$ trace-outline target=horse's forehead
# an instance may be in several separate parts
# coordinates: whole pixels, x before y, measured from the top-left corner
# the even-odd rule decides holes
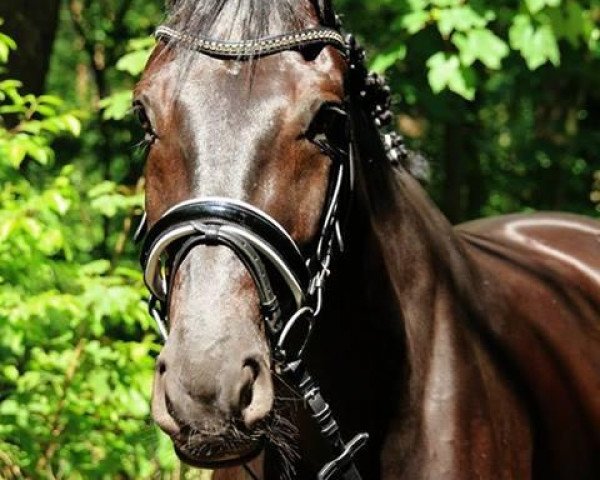
[[[258,60],[253,64],[249,62],[224,61],[202,56],[195,59],[166,59],[150,66],[137,89],[137,95],[146,99],[149,107],[156,110],[158,115],[189,119],[189,115],[202,117],[202,121],[210,121],[216,124],[237,119],[255,124],[259,120],[283,114],[298,107],[298,101],[307,93],[319,94],[319,86],[315,79],[315,74],[305,67],[296,59],[283,54],[276,58],[272,57]]]
[[[220,107],[224,113],[232,113],[242,116],[253,116],[257,113],[253,109],[260,108],[261,114],[289,103],[292,97],[296,80],[290,69],[285,69],[279,64],[266,59],[255,64],[216,60],[211,58],[202,58],[189,77],[181,96],[187,104],[205,105],[211,108]]]

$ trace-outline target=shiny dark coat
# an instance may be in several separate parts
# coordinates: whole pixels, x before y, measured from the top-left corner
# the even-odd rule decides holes
[[[357,462],[364,479],[600,479],[600,222],[584,217],[553,213],[499,217],[452,227],[408,172],[388,165],[372,127],[360,112],[353,111],[354,127],[361,156],[353,208],[346,231],[347,251],[337,259],[327,293],[327,304],[313,337],[308,360],[347,436],[367,430],[372,440]],[[182,51],[158,47],[136,92],[156,136],[149,154],[147,172],[147,207],[150,224],[176,202],[203,195],[222,195],[251,202],[278,220],[300,244],[309,243],[317,231],[327,187],[328,159],[301,138],[322,101],[343,101],[344,61],[329,47],[310,60],[293,51],[266,58],[238,70],[229,62],[203,57],[181,63]],[[271,385],[269,351],[250,278],[231,253],[203,247],[192,251],[175,280],[171,304],[171,335],[160,358],[153,403],[154,419],[181,445],[187,441],[182,424],[214,431],[236,413],[227,406],[236,399],[222,396],[237,379],[234,367],[247,351],[258,351],[261,370],[260,416],[269,414],[274,389],[290,395],[281,385]],[[298,479],[314,478],[315,471],[329,459],[311,422],[299,406],[288,413],[300,429]],[[270,449],[252,465],[263,478],[280,478]],[[214,479],[247,478],[241,467],[215,472]],[[269,29],[272,34],[285,32],[289,26],[275,22]],[[235,23],[214,31],[236,32]],[[303,28],[318,23],[313,14]]]

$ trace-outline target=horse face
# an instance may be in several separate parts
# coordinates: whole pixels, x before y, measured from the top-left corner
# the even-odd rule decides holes
[[[306,136],[319,134],[322,105],[342,103],[344,64],[338,52],[326,47],[313,59],[296,52],[287,52],[257,60],[253,64],[219,60],[198,54],[190,62],[188,53],[162,45],[157,48],[135,93],[136,104],[150,143],[146,175],[146,207],[150,225],[175,204],[193,198],[216,196],[245,201],[261,209],[280,223],[301,246],[313,240],[318,231],[328,187],[331,162]],[[232,251],[223,246],[197,246],[185,257],[172,282],[169,302],[170,334],[157,363],[152,407],[154,419],[171,436],[181,458],[191,464],[212,466],[249,455],[257,450],[275,415],[270,353],[254,283],[245,267]]]

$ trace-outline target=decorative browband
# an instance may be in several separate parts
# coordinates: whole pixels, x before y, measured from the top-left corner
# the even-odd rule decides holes
[[[160,26],[155,33],[155,38],[184,43],[187,48],[208,55],[228,59],[245,60],[257,57],[267,56],[289,50],[299,49],[314,45],[331,45],[345,55],[347,50],[347,46],[343,35],[335,30],[328,28],[320,28],[305,30],[293,34],[265,37],[260,39],[240,41],[226,41],[206,39],[182,33],[165,26]]]

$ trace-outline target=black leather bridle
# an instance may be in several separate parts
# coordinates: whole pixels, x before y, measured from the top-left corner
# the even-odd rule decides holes
[[[349,123],[347,148],[341,148],[319,139],[312,140],[333,162],[327,199],[318,240],[311,256],[306,257],[285,229],[266,213],[244,202],[228,198],[211,197],[194,199],[179,204],[168,210],[149,230],[144,217],[136,236],[143,239],[141,259],[145,282],[151,294],[149,309],[165,341],[168,335],[167,313],[171,281],[187,254],[197,245],[214,245],[225,246],[232,250],[247,268],[256,287],[271,346],[275,368],[298,388],[325,438],[336,456],[319,471],[318,479],[361,480],[352,458],[368,441],[368,433],[357,434],[348,444],[343,441],[338,426],[316,383],[308,373],[302,359],[316,318],[320,313],[323,301],[323,291],[335,252],[343,251],[343,226],[354,186],[356,148],[352,139],[352,120],[346,113]],[[179,45],[212,57],[245,61],[290,50],[302,50],[309,47],[330,45],[340,51],[349,65],[346,81],[347,102],[360,102],[377,127],[381,126],[391,119],[389,90],[380,78],[369,73],[364,65],[364,52],[350,35],[345,37],[336,29],[323,27],[290,34],[239,42],[227,42],[188,36],[163,25],[156,30],[158,40]],[[273,287],[274,282],[280,288],[276,291]]]

